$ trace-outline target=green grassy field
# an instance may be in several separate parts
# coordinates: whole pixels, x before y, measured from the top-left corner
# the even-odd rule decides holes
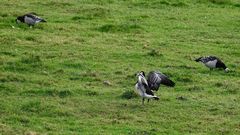
[[[0,0],[0,134],[4,135],[19,134],[113,134],[227,134],[240,134],[240,32],[240,2],[235,0],[127,0],[54,0],[50,1],[32,0],[25,1],[9,0]],[[141,104],[141,98],[132,94],[136,80],[135,73],[142,70],[148,72],[152,70],[159,70],[169,76],[177,85],[173,88],[163,87],[155,94],[160,97],[160,101],[152,101],[143,106]],[[214,70],[211,74],[208,68],[194,61],[198,56],[214,55],[220,57],[232,71],[226,74],[223,70]],[[35,12],[41,17],[46,19],[48,23],[39,23],[33,29],[24,24],[17,25],[15,21],[16,17],[29,12]],[[103,81],[109,81],[111,85],[106,85]]]

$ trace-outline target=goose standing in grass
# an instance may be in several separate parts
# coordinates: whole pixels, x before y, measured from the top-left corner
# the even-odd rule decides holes
[[[145,77],[145,74],[142,70],[141,72],[137,74],[138,80],[135,86],[135,89],[138,94],[142,97],[142,103],[144,106],[144,102],[145,98],[147,98],[149,102],[149,99],[153,99],[157,100],[160,99],[156,96],[154,94],[151,89],[150,89],[147,81]]]
[[[224,69],[225,72],[228,72],[229,71],[229,67],[228,69],[225,64],[218,58],[214,56],[209,56],[205,57],[200,57],[194,60],[197,62],[201,62],[207,67],[211,69],[209,70],[213,70],[215,68],[219,68]]]
[[[147,98],[148,100],[152,98],[157,100],[160,99],[156,96],[154,96],[153,90],[158,91],[159,88],[161,84],[171,87],[174,87],[175,85],[176,84],[165,75],[162,73],[158,71],[153,71],[149,72],[147,79],[147,81],[145,77],[145,73],[142,71],[136,76],[138,76],[138,80],[135,86],[136,89],[135,89],[139,95],[143,97],[142,105],[143,103],[144,105],[144,99]]]
[[[28,24],[29,26],[33,26],[38,23],[41,22],[45,22],[47,21],[35,15],[35,13],[29,13],[27,14],[26,14],[22,16],[18,16],[16,20],[17,23],[21,22],[24,23]]]

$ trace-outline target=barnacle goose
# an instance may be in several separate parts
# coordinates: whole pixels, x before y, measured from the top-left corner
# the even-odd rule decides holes
[[[208,56],[204,57],[200,57],[194,60],[197,62],[202,62],[206,67],[210,68],[211,71],[213,68],[220,68],[224,69],[225,72],[228,72],[229,71],[229,67],[228,69],[225,64],[218,58],[215,56]]]
[[[35,13],[29,13],[27,14],[26,14],[22,16],[18,16],[16,20],[17,23],[21,22],[24,23],[28,24],[29,26],[33,26],[38,23],[41,22],[45,22],[47,21],[35,15]]]
[[[156,96],[154,94],[150,88],[147,81],[145,77],[145,74],[142,70],[141,72],[137,74],[138,79],[136,84],[135,85],[135,89],[138,94],[142,97],[142,105],[144,105],[144,101],[146,97],[147,98],[149,102],[149,99],[153,99],[157,100],[160,99]]]
[[[143,97],[142,105],[143,103],[144,105],[144,99],[147,98],[148,98],[148,102],[151,98],[155,99],[159,99],[158,97],[154,95],[153,90],[158,91],[160,84],[162,84],[170,87],[174,87],[175,85],[176,84],[165,75],[162,73],[158,71],[153,71],[149,72],[148,77],[147,75],[147,80],[146,80],[144,71],[142,71],[136,76],[138,76],[138,80],[135,86],[135,89],[139,95]]]

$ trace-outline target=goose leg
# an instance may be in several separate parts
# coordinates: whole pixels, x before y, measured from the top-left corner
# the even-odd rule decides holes
[[[142,105],[144,105],[144,100],[146,99],[142,98]]]
[[[148,103],[150,100],[151,99],[148,99]]]
[[[210,75],[212,72],[213,68],[210,68]]]

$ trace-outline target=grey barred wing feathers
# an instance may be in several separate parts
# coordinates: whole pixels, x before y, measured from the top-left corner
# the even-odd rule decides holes
[[[214,56],[207,56],[205,57],[200,57],[195,60],[197,62],[208,63],[206,62],[217,60],[218,58]]]
[[[204,57],[202,60],[203,63],[206,63],[210,61],[218,60],[218,58],[214,56],[206,56],[208,57]]]
[[[174,87],[175,85],[176,84],[165,75],[162,73],[158,71],[151,71],[148,75],[148,83],[151,90],[156,90],[156,92],[159,88],[161,84],[171,87]]]
[[[165,75],[159,72],[158,73],[158,74],[161,79],[161,84],[163,84],[170,87],[174,87],[175,85],[175,83]]]
[[[155,90],[157,91],[159,88],[160,84],[162,80],[159,75],[155,72],[153,72],[153,71],[149,73],[148,76],[148,82],[150,89]]]
[[[45,20],[33,14],[26,14],[25,16],[29,18],[30,18],[36,22],[47,22]]]

